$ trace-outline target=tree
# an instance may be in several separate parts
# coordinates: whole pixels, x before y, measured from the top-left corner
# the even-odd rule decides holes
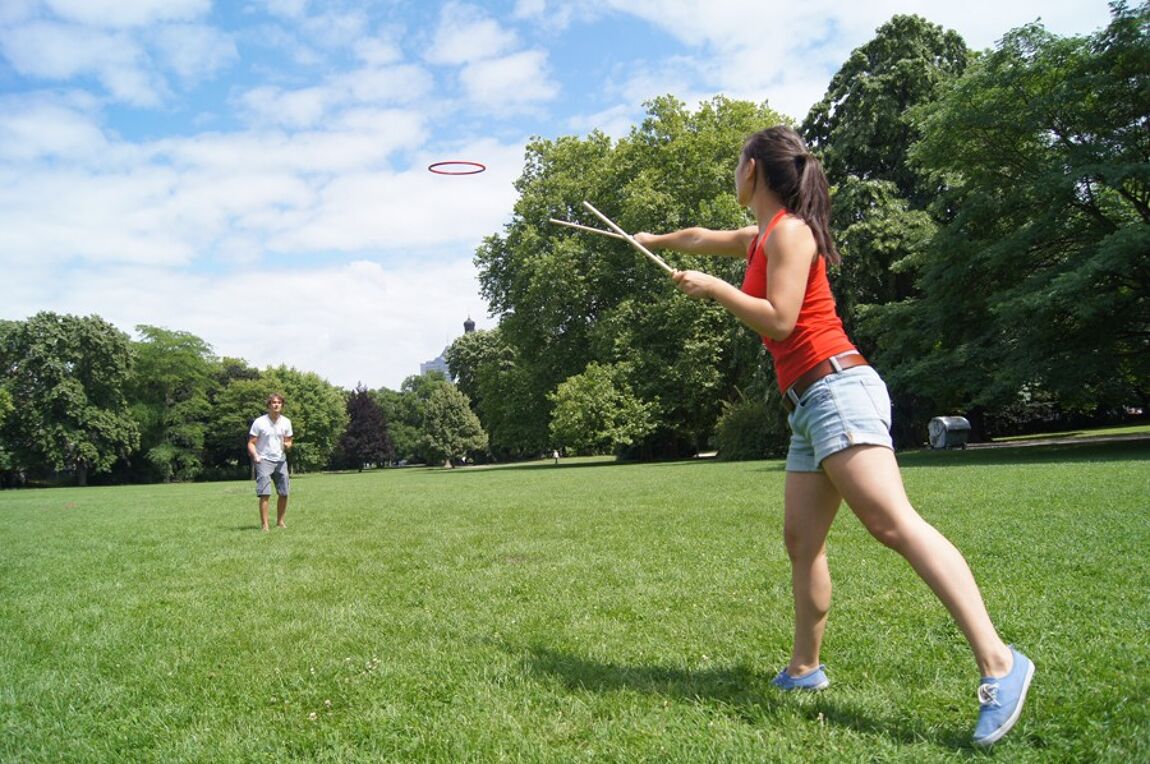
[[[561,383],[550,397],[554,405],[550,429],[553,442],[557,445],[582,454],[617,453],[624,448],[630,446],[654,430],[653,405],[640,400],[630,391],[625,382],[617,382],[616,377],[625,378],[624,368],[591,363],[583,372]]]
[[[449,370],[457,388],[469,398],[476,413],[482,418],[482,400],[479,382],[480,371],[482,366],[493,362],[500,357],[506,348],[497,329],[468,332],[458,337],[447,349],[445,355]]]
[[[284,413],[291,419],[295,435],[293,447],[289,453],[289,461],[293,469],[300,472],[323,469],[327,466],[348,423],[348,417],[343,391],[312,372],[304,372],[283,365],[264,370],[261,381],[268,393],[278,392],[285,397]],[[262,411],[267,395],[251,403]]]
[[[912,107],[933,102],[946,84],[964,72],[972,57],[960,35],[913,15],[896,15],[878,29],[874,38],[855,50],[832,79],[824,98],[810,110],[802,126],[802,134],[820,156],[833,190],[832,226],[843,260],[833,278],[836,300],[847,331],[865,354],[871,354],[876,342],[857,318],[871,306],[903,301],[915,294],[913,264],[934,232],[934,223],[924,210],[940,192],[940,179],[921,171],[908,161],[908,153],[921,132],[908,115]],[[898,416],[896,423],[912,424],[911,417]]]
[[[425,463],[432,459],[425,451],[424,424],[427,402],[434,391],[442,386],[451,386],[445,375],[437,370],[425,374],[411,375],[404,380],[399,391],[382,389],[374,395],[384,413],[397,457],[409,463]]]
[[[810,145],[818,150],[829,179],[835,185],[852,176],[861,181],[887,181],[894,184],[897,194],[907,200],[912,209],[924,209],[938,192],[933,179],[922,174],[907,161],[909,149],[919,136],[919,129],[907,114],[916,105],[933,102],[944,85],[964,72],[972,57],[961,36],[915,15],[896,15],[876,30],[875,37],[855,50],[834,76],[823,99],[811,108],[800,130]]]
[[[341,466],[353,466],[360,471],[366,466],[373,464],[383,466],[389,463],[394,457],[395,451],[389,436],[387,423],[382,410],[361,382],[348,396],[346,407],[348,418],[348,425],[340,439],[337,452]]]
[[[505,339],[500,327],[490,330],[476,331],[459,337],[447,351],[447,360],[458,389],[466,395],[489,438],[488,449],[497,458],[522,458],[539,454],[547,444],[534,425],[538,415],[531,407],[540,403],[530,394],[531,381],[515,349]]]
[[[128,388],[133,413],[141,432],[141,448],[154,476],[165,482],[192,479],[201,471],[206,427],[209,411],[209,394],[215,362],[210,345],[192,334],[141,324],[136,328],[142,339],[133,344],[136,360]]]
[[[238,478],[250,474],[249,457],[246,446],[252,421],[264,412],[266,398],[275,391],[260,379],[260,372],[235,359],[224,358],[214,370],[214,381],[204,439],[204,464],[216,478]]]
[[[916,268],[921,298],[875,311],[872,317],[883,361],[901,387],[914,387],[946,409],[992,410],[1016,404],[1022,396],[1041,400],[1051,395],[1069,410],[1094,411],[1146,396],[1150,370],[1150,147],[1150,88],[1145,87],[1150,66],[1150,3],[1132,9],[1115,2],[1109,27],[1089,37],[1057,38],[1035,23],[1013,31],[951,86],[936,103],[913,112],[923,136],[911,157],[950,189],[938,200],[935,215],[945,222]]]
[[[501,235],[488,237],[476,254],[482,290],[500,320],[499,331],[506,348],[476,374],[484,421],[499,448],[516,442],[521,449],[542,451],[550,440],[551,394],[563,381],[582,373],[592,363],[619,367],[636,399],[655,407],[655,427],[633,446],[635,453],[679,455],[696,451],[708,440],[724,399],[734,397],[737,385],[748,386],[759,362],[758,340],[713,304],[684,299],[664,276],[631,249],[611,239],[587,235],[547,223],[549,217],[585,220],[583,200],[590,199],[628,230],[665,230],[681,226],[738,227],[749,221],[733,197],[732,168],[746,136],[765,125],[786,121],[767,107],[717,97],[691,113],[672,97],[649,102],[647,119],[617,144],[602,134],[531,142],[512,221]],[[741,263],[671,253],[667,256],[679,267],[698,267],[734,281],[741,279]]]
[[[6,488],[19,482],[16,473],[16,465],[13,454],[9,451],[2,437],[5,423],[14,410],[10,393],[0,379],[0,488]],[[0,322],[0,335],[4,330],[2,324],[5,322]]]
[[[430,461],[442,461],[448,467],[469,454],[486,449],[487,437],[478,419],[472,411],[466,397],[451,384],[436,386],[431,392],[425,404],[423,428],[424,438],[424,450]]]
[[[415,410],[415,401],[408,395],[400,391],[382,388],[371,393],[388,424],[389,436],[393,446],[395,458],[404,463],[412,463],[421,461],[420,448],[422,412]]]
[[[41,312],[22,322],[10,323],[0,335],[0,363],[15,413],[3,423],[3,438],[18,465],[29,470],[74,470],[78,486],[87,484],[88,474],[108,471],[118,458],[127,457],[139,444],[139,430],[129,411],[125,395],[132,362],[131,338],[97,316],[80,317]]]

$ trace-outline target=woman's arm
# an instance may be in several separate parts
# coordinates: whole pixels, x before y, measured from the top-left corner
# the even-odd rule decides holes
[[[731,230],[715,230],[699,227],[693,227],[663,234],[656,234],[641,232],[634,235],[635,240],[649,248],[657,248],[672,249],[693,254],[703,254],[745,258],[751,242],[758,233],[758,227],[752,225],[741,229]]]
[[[761,336],[778,341],[785,340],[794,329],[805,293],[813,258],[817,255],[817,246],[809,228],[799,220],[785,222],[776,227],[767,243],[767,294],[765,299],[748,295],[724,280],[696,271],[676,271],[673,277],[681,291],[692,297],[714,299],[743,323]]]

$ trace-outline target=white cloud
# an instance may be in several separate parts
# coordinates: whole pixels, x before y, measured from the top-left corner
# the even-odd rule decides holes
[[[448,2],[441,10],[439,25],[436,30],[433,41],[425,56],[426,60],[435,64],[458,65],[497,57],[515,48],[519,43],[514,32],[505,29],[496,21],[491,18],[479,7],[462,3]]]
[[[74,25],[45,22],[36,22],[0,30],[0,49],[19,74],[43,79],[62,80],[84,76],[92,76],[99,80],[113,96],[128,103],[147,106],[156,104],[165,88],[163,82],[148,70],[144,49],[129,36],[119,32],[101,32]]]
[[[387,67],[362,68],[333,75],[312,86],[293,89],[286,89],[276,86],[264,86],[251,89],[237,96],[236,103],[243,118],[253,126],[280,126],[291,129],[316,128],[328,125],[339,109],[369,105],[375,107],[392,103],[410,103],[418,100],[433,90],[434,82],[430,74],[420,67],[412,65],[399,65]]]
[[[689,53],[674,58],[646,57],[630,72],[618,72],[619,90],[631,103],[664,93],[672,92],[689,104],[717,93],[754,101],[767,100],[772,107],[799,120],[822,95],[830,78],[854,49],[873,38],[877,29],[895,14],[918,14],[931,22],[957,31],[971,48],[978,50],[993,46],[1008,30],[1041,17],[1044,25],[1055,34],[1085,34],[1105,25],[1109,17],[1106,0],[1051,4],[1042,0],[1022,0],[1004,5],[996,0],[975,0],[962,4],[932,0],[878,0],[868,3],[845,4],[837,0],[814,0],[801,4],[770,3],[759,0],[604,0],[596,7],[637,18],[663,30],[687,46]],[[562,13],[589,14],[588,4],[558,0],[520,0],[516,13],[543,18]]]
[[[397,43],[393,40],[381,37],[374,37],[357,40],[353,43],[352,48],[359,59],[370,66],[377,67],[393,64],[402,60],[403,54]]]
[[[158,55],[165,65],[186,81],[200,81],[238,60],[237,48],[231,37],[210,26],[194,24],[175,24],[160,27],[155,33],[153,41],[158,49]]]
[[[598,130],[608,136],[617,139],[625,137],[636,124],[638,110],[624,105],[617,105],[596,114],[584,115],[578,115],[568,121],[568,127],[574,134],[581,135],[589,133],[593,130]]]
[[[81,161],[94,157],[107,155],[109,146],[96,120],[98,106],[94,99],[82,93],[73,92],[59,97],[44,94],[16,95],[0,98],[0,161],[21,165],[38,159]]]
[[[556,97],[559,91],[558,85],[548,76],[546,54],[541,51],[525,51],[501,58],[478,61],[467,65],[463,70],[460,77],[469,98],[472,102],[489,110],[494,110],[551,100]]]
[[[401,64],[393,66],[382,66],[359,69],[330,79],[332,86],[347,94],[349,100],[353,102],[396,103],[412,103],[430,94],[434,88],[434,80],[430,74],[420,66],[409,64]]]
[[[44,4],[56,17],[87,26],[110,28],[137,27],[164,21],[184,21],[200,17],[210,12],[211,0],[45,0]]]
[[[298,20],[305,17],[307,8],[309,4],[309,0],[261,0],[269,13],[276,16],[280,16],[292,20]]]
[[[251,124],[297,128],[306,128],[318,124],[325,115],[328,109],[341,95],[327,87],[319,86],[287,90],[272,86],[251,89],[240,97],[239,102]]]

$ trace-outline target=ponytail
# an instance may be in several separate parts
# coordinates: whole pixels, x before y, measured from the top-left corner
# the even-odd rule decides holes
[[[819,159],[811,154],[800,136],[791,127],[777,126],[753,134],[742,149],[746,158],[755,160],[767,186],[779,195],[787,210],[804,221],[812,231],[820,254],[832,264],[840,263],[841,259],[830,233],[830,212],[829,185]]]

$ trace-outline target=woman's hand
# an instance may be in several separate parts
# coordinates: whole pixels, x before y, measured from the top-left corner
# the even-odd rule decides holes
[[[695,299],[705,299],[713,296],[713,287],[716,281],[715,277],[695,270],[689,270],[683,271],[677,270],[671,275],[680,291]]]

